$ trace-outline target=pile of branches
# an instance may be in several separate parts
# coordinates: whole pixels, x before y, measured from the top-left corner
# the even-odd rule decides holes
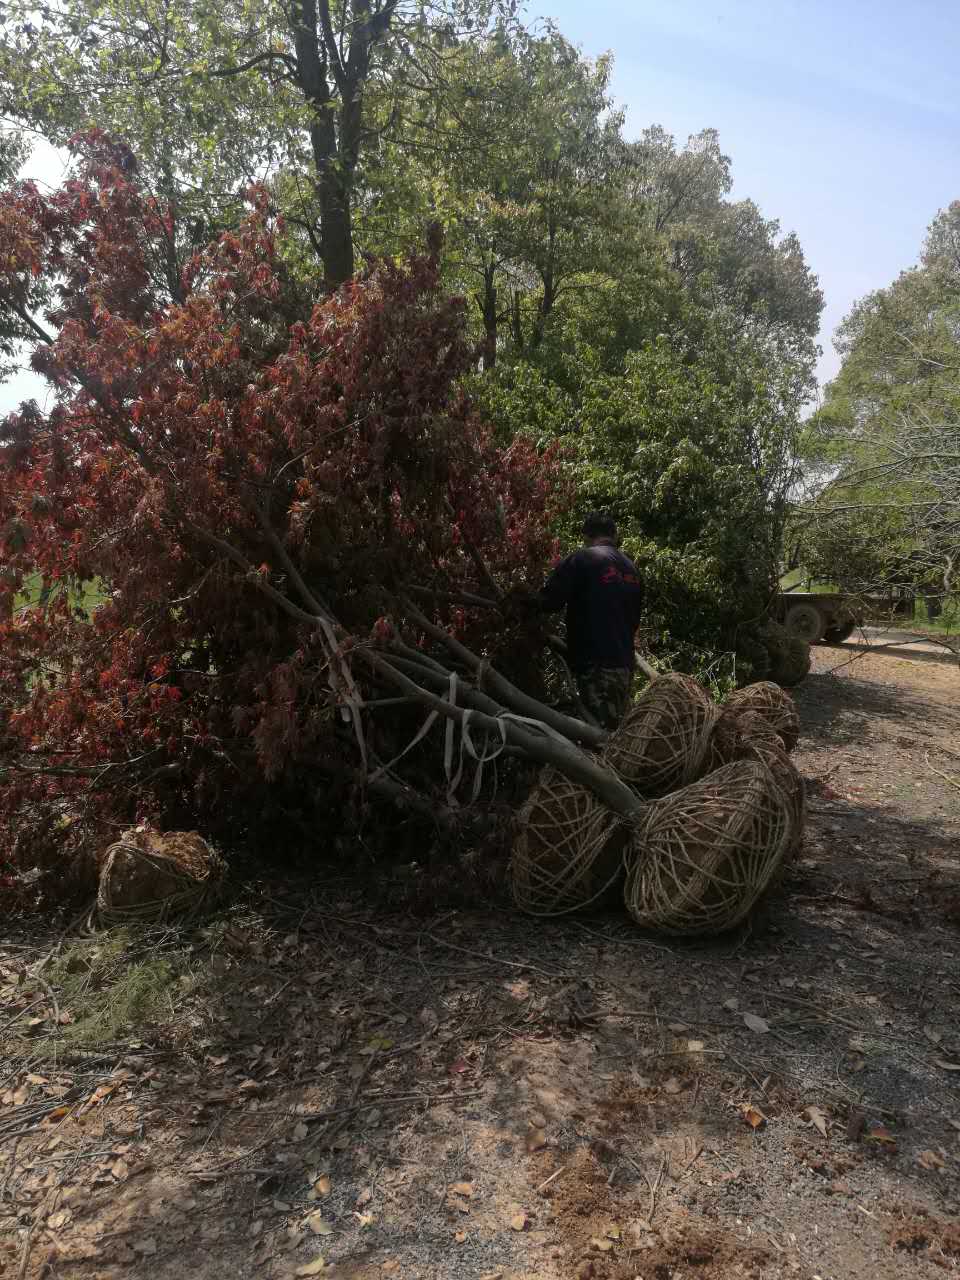
[[[143,820],[215,833],[229,818],[238,830],[272,822],[307,787],[320,808],[340,784],[403,803],[436,821],[459,821],[459,799],[491,800],[495,761],[547,764],[594,789],[612,811],[627,814],[638,805],[632,791],[589,753],[604,741],[597,727],[556,710],[542,674],[547,633],[495,605],[540,576],[557,549],[550,531],[570,503],[560,456],[521,439],[500,447],[459,387],[474,355],[466,337],[464,303],[441,291],[436,234],[426,254],[404,265],[376,263],[331,296],[291,274],[282,257],[284,229],[263,191],[251,191],[249,216],[170,277],[171,248],[181,234],[174,212],[140,191],[110,139],[96,133],[77,141],[78,168],[62,189],[48,196],[26,183],[0,195],[0,301],[33,336],[32,365],[51,383],[52,408],[26,403],[0,425],[0,824],[20,866],[40,863],[72,841],[103,843],[117,825]],[[473,782],[454,786],[463,759]]]

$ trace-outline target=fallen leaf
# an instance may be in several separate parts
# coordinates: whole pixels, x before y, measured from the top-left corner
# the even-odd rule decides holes
[[[452,1194],[458,1195],[468,1199],[473,1196],[474,1188],[474,1184],[470,1182],[459,1182],[452,1185],[450,1189]]]
[[[47,1226],[54,1230],[58,1230],[67,1224],[72,1217],[72,1211],[68,1209],[64,1209],[54,1213],[47,1220]]]
[[[151,1256],[157,1254],[157,1244],[155,1238],[151,1237],[138,1242],[133,1242],[132,1247],[135,1252],[145,1256]]]
[[[937,1152],[928,1149],[921,1152],[917,1157],[917,1162],[924,1168],[930,1170],[939,1170],[945,1168],[945,1161]]]
[[[467,1239],[467,1232],[459,1231],[455,1233],[454,1239],[456,1243],[460,1244],[464,1243]]]
[[[747,1012],[742,1015],[744,1024],[751,1030],[758,1033],[765,1033],[769,1031],[769,1025],[765,1019],[754,1014]]]
[[[305,1220],[305,1224],[313,1234],[321,1236],[327,1236],[332,1235],[334,1230],[332,1225],[328,1221],[323,1218],[322,1214],[318,1211],[308,1215]]]
[[[881,1123],[872,1123],[869,1127],[865,1135],[865,1140],[879,1143],[888,1147],[895,1148],[897,1144],[896,1138]]]
[[[127,1177],[129,1173],[129,1167],[123,1159],[119,1157],[110,1167],[110,1171],[114,1178],[119,1180]]]
[[[528,1131],[525,1141],[527,1153],[532,1153],[542,1149],[546,1146],[546,1136],[545,1131],[541,1128],[535,1128]]]
[[[668,1030],[676,1034],[681,1034],[685,1032],[689,1029],[686,1024],[680,1023],[668,1024]]]
[[[613,1250],[613,1241],[609,1239],[595,1237],[590,1240],[591,1246],[601,1252],[607,1252]]]
[[[757,1108],[751,1103],[741,1105],[741,1112],[745,1120],[753,1129],[757,1129],[766,1123],[767,1117]]]
[[[400,1261],[396,1259],[386,1259],[381,1265],[381,1271],[390,1274],[400,1269]]]
[[[302,1265],[296,1268],[295,1273],[296,1276],[311,1276],[319,1274],[325,1267],[325,1262],[323,1257],[319,1257],[310,1262]]]
[[[810,1123],[815,1126],[822,1136],[826,1137],[828,1132],[828,1118],[819,1106],[812,1105],[807,1107],[803,1113]]]
[[[723,1001],[722,1007],[727,1010],[732,1012],[737,1010],[739,1006],[739,1000],[735,997],[731,997]]]
[[[369,1203],[372,1198],[372,1188],[367,1187],[358,1195],[356,1203],[358,1207],[362,1207],[368,1203]]]
[[[620,1227],[615,1224],[610,1224],[606,1229],[604,1233],[607,1238],[614,1240],[619,1240],[621,1237],[621,1232]]]
[[[955,1063],[940,1059],[935,1061],[937,1066],[947,1071],[960,1071],[960,1063]]]
[[[293,1131],[293,1140],[299,1142],[307,1138],[309,1134],[309,1129],[307,1125],[301,1122],[296,1125]]]
[[[948,1122],[953,1129],[960,1131],[960,1120],[950,1118]]]
[[[677,1094],[683,1090],[683,1085],[677,1077],[671,1077],[663,1085],[664,1091],[669,1094]]]
[[[935,1045],[939,1044],[943,1037],[943,1033],[935,1028],[925,1025],[922,1029],[924,1035],[929,1041]]]
[[[528,1220],[525,1213],[521,1212],[512,1217],[510,1221],[510,1225],[511,1229],[517,1232],[522,1232],[526,1229]]]
[[[698,1040],[691,1040],[693,1039],[687,1041],[687,1047],[689,1052],[694,1053],[702,1052],[705,1048],[705,1042]]]
[[[59,1013],[58,1021],[60,1025],[70,1025],[75,1022],[75,1018],[73,1014],[65,1010]]]
[[[363,1213],[355,1212],[354,1216],[358,1219],[361,1229],[368,1227],[375,1221],[374,1215],[370,1213]]]
[[[331,1190],[331,1180],[329,1175],[323,1174],[316,1179],[313,1185],[313,1189],[318,1197],[323,1197],[329,1194]]]

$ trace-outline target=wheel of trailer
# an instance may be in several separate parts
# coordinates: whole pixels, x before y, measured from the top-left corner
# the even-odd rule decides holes
[[[848,639],[854,632],[857,628],[856,622],[849,622],[841,625],[842,626],[828,628],[825,633],[824,638],[826,642],[832,645],[837,645],[842,643]]]
[[[825,629],[825,621],[820,611],[815,605],[806,603],[799,603],[794,605],[787,611],[784,621],[785,628],[792,634],[804,640],[809,644],[819,643],[823,638]]]

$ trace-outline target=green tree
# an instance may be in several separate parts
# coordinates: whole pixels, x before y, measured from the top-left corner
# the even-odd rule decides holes
[[[895,582],[946,595],[956,589],[960,550],[960,276],[957,252],[960,205],[956,202],[934,220],[923,245],[919,265],[859,302],[837,331],[836,346],[844,361],[806,435],[805,454],[820,488],[801,516],[806,525],[806,559],[831,578],[864,589]],[[846,553],[844,532],[854,525],[874,531],[874,540],[859,556]],[[857,546],[857,538],[850,534],[849,546]]]
[[[255,178],[276,181],[292,220],[322,261],[327,282],[335,286],[352,274],[354,259],[353,212],[362,195],[364,158],[403,121],[397,94],[432,92],[442,72],[442,48],[456,48],[461,31],[486,25],[497,0],[451,0],[427,8],[413,0],[296,0],[288,6],[276,0],[231,0],[220,6],[205,0],[146,0],[134,8],[120,0],[72,0],[39,10],[29,0],[9,0],[0,34],[0,93],[10,114],[60,144],[78,130],[95,125],[126,141],[137,156],[145,183],[166,200],[174,197],[185,220],[206,222],[192,234],[194,243],[236,212],[240,190]]]

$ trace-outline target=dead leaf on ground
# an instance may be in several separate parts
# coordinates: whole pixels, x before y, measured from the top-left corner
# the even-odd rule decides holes
[[[467,1233],[463,1231],[459,1231],[454,1234],[454,1239],[456,1243],[460,1244],[464,1243],[467,1239]]]
[[[368,1203],[372,1198],[372,1188],[367,1187],[358,1195],[356,1203],[358,1207],[362,1207]]]
[[[739,1006],[739,1000],[735,997],[730,997],[723,1001],[722,1007],[728,1011],[732,1012],[737,1010]]]
[[[945,1161],[938,1153],[930,1149],[921,1152],[917,1157],[917,1162],[922,1167],[929,1170],[942,1170],[945,1166]]]
[[[756,1107],[751,1103],[741,1104],[740,1109],[744,1119],[753,1129],[757,1129],[766,1123],[767,1117]]]
[[[155,1238],[150,1237],[143,1240],[133,1242],[132,1247],[135,1252],[145,1256],[151,1256],[157,1254],[157,1244]]]
[[[663,1088],[666,1093],[674,1095],[680,1093],[683,1089],[683,1085],[677,1077],[671,1077],[664,1083]]]
[[[520,1212],[512,1217],[509,1224],[512,1230],[519,1232],[523,1232],[526,1228],[528,1224],[527,1216],[524,1212]]]
[[[545,1131],[541,1128],[534,1128],[528,1131],[525,1141],[527,1153],[532,1153],[540,1150],[546,1146],[546,1136]]]
[[[459,1182],[452,1185],[450,1189],[451,1193],[468,1199],[472,1197],[474,1192],[474,1184],[470,1182]]]
[[[331,1180],[328,1175],[324,1174],[318,1177],[313,1185],[313,1189],[318,1197],[323,1197],[329,1194],[331,1190]]]
[[[943,1037],[943,1033],[935,1028],[925,1025],[922,1029],[924,1035],[929,1041],[935,1045],[939,1044]]]
[[[129,1167],[125,1160],[118,1158],[110,1167],[110,1171],[114,1178],[121,1180],[125,1178],[129,1175]]]
[[[757,1033],[765,1033],[770,1030],[769,1025],[765,1019],[752,1013],[747,1012],[742,1015],[744,1024],[751,1030]]]
[[[593,1237],[590,1241],[591,1246],[601,1252],[608,1252],[612,1250],[614,1242],[610,1239],[605,1238]]]
[[[865,1135],[865,1140],[879,1144],[892,1149],[896,1149],[897,1141],[885,1126],[879,1123],[873,1123],[869,1127]]]
[[[702,1052],[705,1048],[705,1042],[692,1039],[687,1041],[687,1048],[690,1053],[697,1053]]]
[[[325,1269],[325,1262],[322,1256],[311,1261],[296,1268],[295,1275],[299,1277],[304,1276],[313,1276],[318,1274]]]
[[[370,1213],[365,1213],[355,1212],[354,1216],[358,1219],[361,1230],[372,1225],[375,1220],[374,1215]]]
[[[324,1218],[320,1212],[314,1212],[305,1218],[305,1224],[313,1234],[321,1236],[328,1236],[333,1234],[334,1229],[331,1223]]]
[[[821,1108],[815,1105],[811,1105],[804,1110],[803,1114],[811,1124],[815,1126],[822,1136],[827,1137],[828,1131],[828,1118]]]
[[[949,1125],[956,1130],[960,1131],[960,1120],[950,1118],[948,1121]]]
[[[936,1065],[942,1069],[948,1071],[960,1071],[960,1063],[956,1063],[937,1058]]]

